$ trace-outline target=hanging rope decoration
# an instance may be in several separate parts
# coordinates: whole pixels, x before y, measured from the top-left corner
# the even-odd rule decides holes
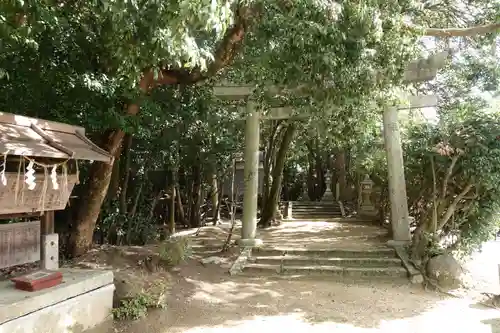
[[[71,158],[55,164],[45,164],[25,156],[21,156],[19,160],[14,192],[14,200],[16,205],[18,204],[19,192],[21,193],[20,204],[24,204],[24,192],[25,188],[31,191],[35,190],[37,186],[36,177],[36,167],[43,169],[43,182],[41,185],[40,197],[38,200],[39,211],[45,211],[46,197],[50,185],[53,190],[62,192],[60,197],[65,198],[68,196],[68,162],[72,160]],[[3,161],[0,167],[0,181],[3,186],[7,186],[7,178],[6,174],[8,151],[3,156]],[[79,168],[77,160],[74,160],[75,162],[77,185],[79,182]],[[61,168],[61,176],[63,185],[59,183],[58,174],[58,169]],[[22,182],[21,179],[21,173],[24,172]]]

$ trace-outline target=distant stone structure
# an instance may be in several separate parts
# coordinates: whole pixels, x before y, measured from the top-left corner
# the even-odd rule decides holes
[[[241,156],[236,159],[235,185],[235,192],[238,201],[241,201],[243,197],[245,181],[244,180],[244,158]],[[261,195],[263,191],[264,170],[263,166],[264,160],[264,152],[260,150],[259,155],[258,182],[258,194]],[[222,195],[231,198],[232,196],[231,190],[232,182],[232,175],[233,174],[229,173],[223,183]]]

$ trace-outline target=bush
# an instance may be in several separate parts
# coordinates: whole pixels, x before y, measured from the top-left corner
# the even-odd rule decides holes
[[[161,243],[159,251],[159,255],[164,263],[169,266],[175,266],[185,261],[191,254],[191,243],[189,237],[171,237]]]
[[[155,303],[152,297],[145,293],[141,293],[130,299],[122,300],[119,307],[113,309],[112,313],[115,320],[136,320],[145,317],[147,314],[148,308],[154,307]]]
[[[410,214],[416,218],[417,228],[414,233],[413,248],[414,254],[421,258],[431,254],[429,250],[436,251],[436,244],[468,254],[494,235],[493,231],[497,228],[500,197],[500,120],[486,114],[470,114],[466,119],[448,124],[446,128],[428,124],[417,125],[408,129],[408,136],[405,146],[406,175]]]

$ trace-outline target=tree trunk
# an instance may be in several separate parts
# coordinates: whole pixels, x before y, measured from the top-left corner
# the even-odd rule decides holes
[[[146,181],[145,179],[140,179],[140,184],[136,195],[134,199],[134,201],[129,212],[129,216],[132,218],[136,215],[140,199],[140,198],[142,194],[143,188]]]
[[[261,206],[262,208],[265,206],[269,196],[272,179],[271,174],[276,158],[276,142],[279,137],[281,130],[282,126],[282,122],[277,122],[274,126],[269,137],[268,144],[265,153],[264,157],[263,170],[263,189]]]
[[[135,214],[136,216],[137,209],[139,204],[140,196],[141,198],[144,183],[144,179],[140,184],[139,187],[138,192],[135,197],[134,200],[133,204],[127,217],[128,225],[126,238],[128,246],[132,244],[132,239],[133,231],[138,227],[133,225]]]
[[[219,211],[219,192],[217,172],[215,171],[214,171],[211,178],[212,183],[210,196],[211,194],[213,221],[214,225],[218,225],[217,224],[220,218]]]
[[[293,123],[288,125],[282,140],[277,154],[275,167],[273,168],[272,177],[273,181],[270,190],[269,196],[263,209],[259,224],[264,227],[270,226],[272,220],[276,213],[276,209],[279,197],[283,175],[283,171],[285,163],[287,151],[292,141],[296,127]]]
[[[193,167],[193,182],[192,189],[191,202],[189,214],[190,214],[189,225],[194,228],[201,226],[200,209],[202,199],[201,198],[201,186],[202,188],[201,179],[201,169],[198,164]]]
[[[348,196],[347,189],[347,179],[346,164],[345,151],[340,151],[335,154],[335,165],[336,177],[336,181],[339,185],[339,192],[338,196],[341,201],[346,201]]]
[[[120,184],[120,161],[119,159],[115,161],[113,165],[113,169],[111,178],[109,188],[107,195],[106,200],[108,203],[116,198]]]
[[[71,256],[79,256],[85,253],[91,248],[92,244],[93,233],[100,211],[101,207],[106,196],[110,182],[113,169],[113,163],[105,163],[95,161],[90,168],[89,177],[90,180],[85,194],[81,198],[75,220],[73,224],[68,247],[69,252]],[[109,152],[115,159],[119,156],[122,143],[125,135],[124,131],[120,129],[110,130],[105,132],[102,148]],[[139,83],[138,87],[141,92],[146,93],[149,89],[154,78],[153,71],[142,77]],[[131,116],[135,115],[139,112],[140,108],[138,104],[131,104],[127,106],[126,114]]]
[[[152,221],[155,215],[155,210],[162,196],[162,191],[157,191],[157,192],[150,207],[150,211],[149,211],[147,219],[148,221]]]
[[[85,253],[91,248],[92,244],[93,233],[100,211],[103,202],[106,196],[110,181],[113,169],[113,163],[94,162],[90,169],[88,186],[80,200],[74,223],[72,224],[72,228],[68,246],[69,253],[73,256],[79,256]],[[116,156],[119,149],[125,133],[119,129],[115,131],[108,131],[106,143],[103,148],[108,151],[111,155]]]
[[[130,180],[131,150],[130,150],[132,143],[132,138],[133,138],[131,134],[126,134],[124,141],[123,148],[123,173],[122,184],[120,194],[120,211],[124,216],[127,212],[128,200],[127,193]]]
[[[178,213],[179,221],[182,225],[186,225],[186,221],[184,209],[182,201],[182,198],[180,190],[178,186],[176,186],[177,208]]]
[[[171,196],[169,214],[168,227],[168,231],[169,235],[173,235],[175,232],[175,214],[176,194],[176,190],[175,183],[173,180],[171,187]]]

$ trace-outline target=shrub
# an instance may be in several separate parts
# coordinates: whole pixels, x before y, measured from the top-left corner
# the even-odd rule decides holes
[[[185,261],[191,254],[191,243],[189,237],[170,237],[170,238],[162,242],[160,246],[159,253],[162,260],[166,265],[171,266],[175,266]]]

